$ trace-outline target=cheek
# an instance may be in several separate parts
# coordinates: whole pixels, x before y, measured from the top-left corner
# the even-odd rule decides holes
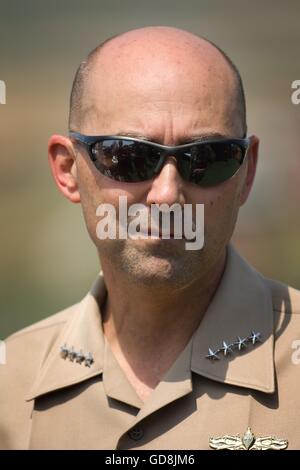
[[[98,177],[91,163],[86,161],[83,157],[79,156],[77,163],[78,182],[82,209],[87,229],[92,239],[95,241],[97,220],[96,211],[98,206],[103,198],[103,190],[99,184]]]
[[[222,185],[217,188],[207,190],[207,193],[204,198],[205,210],[205,233],[206,243],[223,243],[228,241],[232,234],[235,225],[239,207],[239,186],[230,182]]]
[[[78,181],[81,199],[81,203],[86,225],[92,239],[96,242],[96,226],[100,219],[96,214],[96,210],[100,204],[111,204],[116,210],[116,214],[118,214],[119,202],[119,197],[126,197],[127,207],[135,203],[144,203],[145,195],[147,191],[146,183],[130,184],[119,183],[101,175],[93,166],[90,162],[88,162],[82,157],[77,165],[78,173]]]

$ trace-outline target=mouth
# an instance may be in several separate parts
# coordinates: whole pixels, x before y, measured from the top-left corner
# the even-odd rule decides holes
[[[182,238],[184,238],[184,236],[183,236],[180,238],[175,238],[174,231],[166,232],[160,229],[159,230],[159,231],[156,230],[152,233],[150,228],[147,232],[143,232],[146,234],[147,238],[156,239],[161,239],[166,240],[170,239],[179,240]]]
[[[143,238],[148,239],[174,239],[174,233],[173,231],[169,232],[166,232],[160,229],[159,231],[155,230],[154,229],[152,233],[151,230],[152,229],[145,230],[141,229],[139,232],[139,233]]]

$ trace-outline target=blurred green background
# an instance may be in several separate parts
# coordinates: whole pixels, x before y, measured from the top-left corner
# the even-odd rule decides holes
[[[291,104],[291,82],[300,78],[300,0],[277,1],[211,0],[134,1],[100,0],[0,0],[0,79],[7,83],[7,105],[0,105],[1,198],[0,293],[0,338],[5,338],[9,333],[49,315],[78,300],[85,294],[99,269],[96,253],[86,233],[79,206],[72,205],[59,194],[54,186],[47,163],[47,139],[53,133],[65,133],[67,129],[68,101],[72,79],[78,64],[92,48],[107,37],[126,30],[147,25],[167,25],[180,27],[205,36],[220,45],[237,65],[243,78],[247,97],[249,133],[254,133],[261,137],[260,158],[257,178],[250,200],[242,210],[234,239],[241,253],[259,270],[264,274],[300,288],[299,250],[300,234],[299,204],[300,200],[300,107]]]

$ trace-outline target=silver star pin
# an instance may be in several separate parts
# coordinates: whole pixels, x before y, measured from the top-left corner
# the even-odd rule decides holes
[[[84,362],[85,366],[90,367],[91,367],[92,363],[93,365],[94,360],[90,352],[85,356],[85,358]]]
[[[211,360],[220,360],[220,359],[217,355],[219,351],[217,350],[214,352],[210,347],[208,350],[208,355],[204,356],[207,358]]]
[[[249,341],[251,341],[253,345],[258,342],[261,342],[261,333],[257,332],[256,334],[252,329],[251,334],[250,338],[249,336]]]
[[[233,344],[229,344],[229,346],[224,340],[223,343],[223,347],[221,349],[223,352],[225,357],[226,356],[234,351],[232,349],[231,347],[233,346]]]
[[[238,341],[233,344],[237,345],[239,351],[240,351],[247,346],[246,345],[246,344],[248,340],[248,338],[240,338],[239,336],[237,337]]]
[[[71,361],[73,362],[76,358],[77,355],[76,350],[75,352],[73,345],[72,347],[69,351],[68,356],[70,360]]]
[[[85,359],[85,355],[84,355],[82,350],[80,350],[80,352],[76,354],[76,362],[81,364]]]
[[[60,356],[64,359],[68,358],[71,362],[75,362],[80,364],[84,363],[85,366],[90,367],[94,362],[93,356],[90,352],[86,355],[84,354],[82,349],[78,352],[73,348],[75,347],[68,348],[66,343],[60,347]]]
[[[60,347],[60,354],[63,359],[66,359],[68,357],[69,351],[66,344],[64,344],[64,345]]]

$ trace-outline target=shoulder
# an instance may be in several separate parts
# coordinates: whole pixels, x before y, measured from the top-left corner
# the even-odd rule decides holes
[[[300,337],[300,291],[296,289],[278,281],[270,279],[265,279],[265,283],[271,294],[273,309],[274,322],[275,352],[282,362],[284,356],[289,364],[290,360],[290,356],[293,350],[296,346],[299,347]]]
[[[271,294],[274,312],[280,312],[284,314],[289,314],[291,315],[300,313],[300,290],[298,290],[281,282],[271,279],[264,279],[265,283]]]
[[[37,373],[40,369],[45,361],[52,346],[55,342],[71,316],[76,315],[76,308],[78,303],[64,310],[17,332],[8,337],[4,342],[5,348],[5,364],[0,365],[0,413],[1,417],[0,428],[0,449],[5,449],[16,448],[21,449],[26,448],[28,433],[31,421],[32,403],[25,401],[25,397],[36,378]]]
[[[7,337],[5,341],[9,343],[13,343],[22,341],[26,341],[29,336],[31,340],[33,337],[46,334],[51,336],[53,332],[60,329],[67,321],[74,312],[78,304],[73,305],[60,311],[59,312],[48,317],[16,332]]]
[[[34,376],[36,372],[43,364],[51,348],[57,339],[64,327],[68,322],[76,313],[79,304],[75,304],[34,324],[18,331],[5,339],[6,359],[6,367],[3,368],[6,374],[18,374],[19,377],[25,374],[29,379]]]
[[[18,381],[23,383],[25,387],[30,385],[35,378],[37,372],[41,367],[46,359],[51,348],[55,342],[71,316],[76,315],[76,308],[78,304],[75,304],[47,318],[21,330],[11,335],[4,340],[5,348],[5,365],[0,367],[0,375],[2,379],[2,385],[5,383],[9,384],[16,377],[18,377]]]
[[[35,372],[43,363],[51,347],[56,340],[64,326],[72,316],[76,314],[76,309],[79,304],[75,304],[53,315],[30,326],[16,332],[5,339],[6,357],[6,365],[2,369],[2,373],[9,374],[14,374],[18,373],[18,376],[26,375],[28,379],[32,378]]]
[[[76,314],[76,309],[79,304],[75,304],[36,323],[20,330],[14,333],[7,338],[6,338],[5,342],[8,353],[16,354],[29,355],[34,356],[37,352],[37,350],[45,349],[45,354],[51,346],[70,317]]]

